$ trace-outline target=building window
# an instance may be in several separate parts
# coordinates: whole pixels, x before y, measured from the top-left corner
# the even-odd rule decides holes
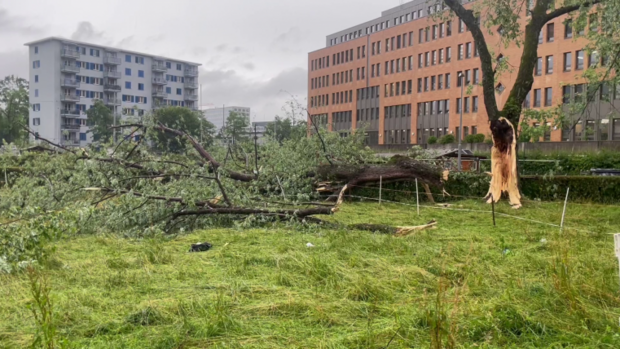
[[[32,119],[33,121],[33,126],[38,126],[42,123],[40,123],[40,118],[34,118]]]
[[[547,42],[553,42],[554,40],[554,23],[551,23],[547,24]]]
[[[39,90],[37,89],[35,89],[34,92],[35,97],[39,97]]]
[[[530,90],[526,96],[526,97],[523,103],[523,107],[524,109],[528,109],[530,108],[531,92]]]
[[[131,76],[131,69],[129,68],[125,68],[125,75],[127,76]]]
[[[577,51],[576,52],[576,70],[582,70],[584,67],[584,52],[583,50],[579,50]]]
[[[462,107],[461,98],[457,98],[456,101],[456,112],[459,113],[461,112]]]
[[[32,104],[32,110],[36,112],[36,111],[40,111],[41,109],[40,104],[36,103],[38,104]]]
[[[451,47],[447,47],[446,50],[446,62],[450,62],[451,60]]]
[[[131,55],[125,55],[125,62],[131,63]]]
[[[564,104],[568,104],[570,103],[571,93],[571,86],[569,85],[567,85],[562,87],[562,103]]]
[[[166,87],[165,91],[166,91],[167,94],[171,94],[171,87]]]
[[[472,112],[478,112],[478,98],[477,96],[473,96],[472,99]],[[472,128],[472,132],[476,132],[473,130]]]
[[[545,60],[546,62],[546,74],[552,74],[553,72],[553,57],[551,54],[550,56],[546,56]]]
[[[142,70],[138,70],[138,77],[144,78],[144,71]]]
[[[181,95],[182,93],[182,89],[181,88],[177,88],[176,91],[176,93],[177,95]]]
[[[459,44],[458,47],[457,59],[460,60],[464,59],[463,58],[463,44]]]
[[[598,65],[599,61],[599,56],[597,51],[593,51],[593,52],[589,54],[589,59],[588,66],[591,67],[595,67]]]
[[[570,20],[570,19],[566,21],[565,26],[565,31],[564,36],[566,39],[571,38],[573,37],[573,33],[572,20]]]
[[[131,89],[131,82],[127,81],[126,83],[125,81],[125,88],[127,89]]]
[[[166,62],[165,65],[166,63],[166,67],[167,69],[171,69],[171,62]]]
[[[477,85],[478,84],[480,83],[479,78],[479,70],[480,69],[476,68],[473,71],[473,84]]]
[[[541,89],[535,89],[534,92],[534,107],[540,107],[541,105]]]
[[[564,54],[564,71],[567,72],[572,70],[572,54],[571,52],[567,52],[565,53]]]
[[[549,88],[545,88],[545,106],[551,106],[552,104],[552,97],[553,93],[552,91],[552,87],[547,87]]]
[[[462,80],[464,79],[464,75],[463,75],[462,71],[457,71],[457,87],[461,87],[463,85]]]
[[[459,26],[458,31],[459,33],[463,33],[464,31],[465,25],[463,21],[459,19]]]
[[[584,84],[577,84],[579,85],[574,85],[574,101],[577,103],[581,103],[582,101],[583,94],[584,90]]]
[[[446,36],[451,36],[451,21],[447,21],[446,24]]]
[[[38,83],[39,81],[39,76],[37,75],[35,75],[35,83]]]
[[[38,46],[35,46],[34,49],[34,53],[37,54],[39,53],[39,49]]]
[[[590,28],[589,26],[590,31],[598,31],[598,15],[597,13],[593,13],[589,15],[589,20]]]
[[[138,83],[138,90],[144,90],[144,84],[142,83]]]
[[[471,58],[472,50],[472,43],[470,42],[468,43],[466,43],[466,53],[465,55],[467,59]]]
[[[465,97],[464,100],[464,113],[469,113],[469,97]]]
[[[178,63],[176,65],[176,70],[181,71],[182,69],[182,64]]]
[[[535,74],[536,76],[540,76],[542,73],[542,57],[538,57],[537,60],[535,68]]]
[[[38,60],[34,61],[33,62],[33,69],[37,69],[40,68],[40,61]]]
[[[448,89],[451,87],[451,75],[452,74],[448,73],[446,74],[445,75],[445,88]]]

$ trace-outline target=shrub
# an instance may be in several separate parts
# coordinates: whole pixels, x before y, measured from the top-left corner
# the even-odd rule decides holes
[[[448,144],[455,143],[455,138],[453,135],[449,134],[443,136],[438,140],[439,144]]]
[[[475,134],[474,137],[475,143],[484,143],[486,138],[484,134]]]
[[[468,143],[476,143],[475,140],[475,135],[469,134],[471,135],[467,135],[464,139],[465,142]]]
[[[437,137],[433,136],[431,136],[430,138],[429,136],[427,143],[430,144],[436,144],[438,140]]]

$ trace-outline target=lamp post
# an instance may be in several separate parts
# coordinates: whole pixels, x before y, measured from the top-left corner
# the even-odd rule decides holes
[[[463,94],[465,81],[464,83],[464,76],[462,72],[458,72],[458,78],[460,82],[461,86],[460,110],[460,120],[458,134],[457,133],[458,141],[458,172],[462,171],[461,155],[462,149],[462,136],[461,138],[462,133],[463,109],[464,103]]]

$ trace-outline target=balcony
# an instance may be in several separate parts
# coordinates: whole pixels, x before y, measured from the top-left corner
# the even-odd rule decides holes
[[[61,86],[63,87],[72,88],[76,88],[80,87],[80,82],[76,80],[72,79],[61,79]]]
[[[156,85],[166,85],[168,83],[166,79],[162,77],[162,78],[157,77],[153,77],[152,79],[152,83]]]
[[[116,98],[112,98],[106,97],[104,99],[104,104],[112,106],[116,106],[121,104],[120,99]]]
[[[67,122],[67,120],[65,120],[65,123],[61,124],[61,129],[66,130],[79,130],[81,126],[79,125],[81,124],[71,123]]]
[[[61,110],[61,116],[65,118],[75,118],[80,117],[80,111],[76,110]]]
[[[186,89],[187,88],[192,89],[196,89],[198,88],[198,84],[197,82],[193,82],[185,81],[184,85]]]
[[[112,92],[121,91],[121,87],[120,85],[112,84],[104,84],[104,91],[108,91]]]
[[[198,75],[198,70],[196,69],[185,69],[185,76],[193,77],[197,77]]]
[[[104,71],[103,74],[104,77],[108,78],[112,78],[116,79],[121,78],[121,72],[119,71]]]
[[[184,99],[184,100],[191,101],[197,101],[198,99],[198,95],[196,94],[185,94]]]
[[[121,63],[121,58],[119,57],[114,56],[106,55],[103,60],[104,64],[113,65],[120,65]]]
[[[168,96],[168,94],[164,91],[153,91],[153,97],[156,98],[167,98]]]
[[[80,58],[80,54],[79,51],[72,49],[71,49],[66,48],[61,50],[61,57],[67,58],[74,59]]]
[[[152,65],[152,69],[153,71],[162,72],[167,72],[167,68],[168,69],[164,64],[154,64]]]
[[[61,66],[60,68],[62,72],[71,73],[79,73],[80,71],[80,67],[73,65],[67,65],[61,64]]]
[[[61,93],[60,96],[61,101],[66,102],[79,102],[81,97],[75,94],[67,94]]]
[[[68,140],[64,140],[62,141],[62,145],[67,146],[78,146],[80,145],[80,141],[76,139],[70,139]]]

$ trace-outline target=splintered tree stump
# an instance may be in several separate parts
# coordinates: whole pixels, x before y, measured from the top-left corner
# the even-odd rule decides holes
[[[493,146],[491,150],[491,160],[492,164],[491,179],[489,190],[485,198],[488,203],[499,201],[503,192],[508,193],[510,204],[515,208],[521,207],[521,196],[518,187],[517,158],[516,149],[516,135],[514,127],[506,118],[501,117],[497,120],[491,121],[491,129],[493,142]]]

